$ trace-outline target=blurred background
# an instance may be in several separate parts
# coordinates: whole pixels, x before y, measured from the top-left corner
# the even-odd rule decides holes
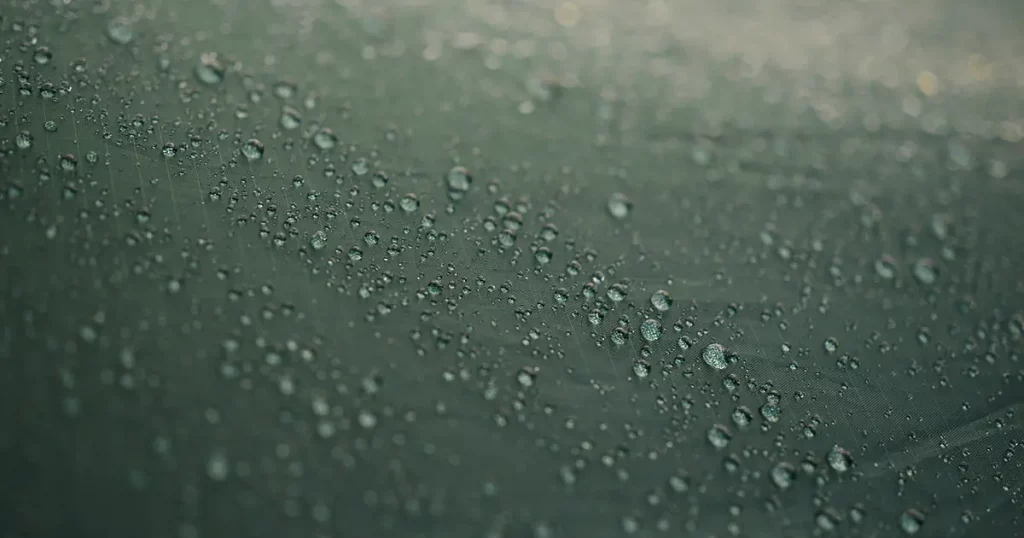
[[[1024,291],[1021,276],[1024,187],[1024,8],[1012,2],[765,0],[690,1],[224,0],[72,1],[0,0],[0,432],[0,536],[247,536],[513,538],[656,536],[1018,537],[1021,524]]]

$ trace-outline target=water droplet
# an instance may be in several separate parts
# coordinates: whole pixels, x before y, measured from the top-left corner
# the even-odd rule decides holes
[[[377,422],[377,417],[371,411],[367,410],[361,410],[358,415],[357,420],[360,426],[366,429],[370,429],[376,426]]]
[[[264,147],[261,141],[257,139],[250,139],[244,143],[240,151],[243,156],[250,162],[256,161],[262,159],[264,154]]]
[[[195,68],[195,75],[198,80],[204,84],[209,85],[216,85],[222,83],[226,75],[226,69],[219,60],[216,54],[210,53],[206,53],[201,56],[199,64]]]
[[[913,535],[919,532],[923,525],[926,517],[920,512],[914,509],[907,509],[900,517],[900,526],[904,533],[908,535]]]
[[[59,157],[59,164],[61,169],[66,172],[70,172],[74,171],[77,167],[78,162],[76,157],[71,154],[64,154]]]
[[[301,126],[302,120],[300,112],[292,107],[288,106],[284,106],[282,109],[279,121],[281,127],[286,130],[293,130]],[[316,136],[320,134],[318,131],[317,135],[314,135],[314,140],[316,140]],[[315,142],[319,148],[320,144]]]
[[[350,170],[357,176],[362,176],[366,175],[369,171],[370,167],[369,162],[364,158],[359,158],[354,161],[350,167]]]
[[[670,488],[676,493],[683,493],[689,490],[689,482],[687,478],[678,475],[674,475],[669,477],[668,482]]]
[[[530,369],[522,368],[517,374],[516,378],[519,385],[524,388],[528,388],[532,387],[535,383],[536,379],[536,375],[534,371]]]
[[[18,148],[23,150],[31,148],[34,140],[33,136],[27,131],[18,132],[15,138],[16,145]]]
[[[408,193],[402,197],[399,203],[401,209],[407,213],[411,213],[417,211],[419,208],[420,204],[419,200],[416,195],[412,193]]]
[[[730,414],[734,424],[740,428],[744,428],[750,424],[753,418],[749,409],[744,406],[739,406]],[[738,379],[731,375],[723,379],[723,383],[730,392],[735,391],[739,384]]]
[[[851,454],[847,450],[835,444],[830,450],[827,456],[827,460],[831,468],[839,473],[843,473],[849,470],[853,464],[853,459]]]
[[[226,456],[221,451],[216,451],[210,455],[206,465],[207,474],[211,480],[220,482],[226,480],[230,471],[230,465]]]
[[[932,258],[921,258],[914,263],[912,271],[915,278],[918,282],[924,285],[930,285],[934,284],[938,277],[938,265]]]
[[[655,310],[661,312],[665,312],[669,310],[673,304],[673,300],[670,294],[664,290],[657,290],[652,295],[650,301]]]
[[[606,293],[607,298],[612,301],[618,303],[625,299],[627,292],[626,286],[620,283],[616,283],[609,287],[608,291]]]
[[[896,274],[896,261],[890,256],[886,255],[876,261],[874,266],[877,275],[886,280],[890,280],[894,278]]]
[[[321,250],[326,247],[327,243],[327,233],[323,230],[318,230],[312,234],[309,242],[311,247],[315,250]]]
[[[839,345],[837,339],[833,337],[827,337],[824,342],[824,349],[829,353],[835,353],[838,349]]]
[[[313,137],[313,141],[317,148],[321,150],[328,150],[333,148],[338,144],[338,139],[331,129],[327,128],[322,128],[316,132]]]
[[[129,20],[122,18],[114,18],[108,23],[107,30],[107,37],[116,44],[125,45],[131,42],[135,36],[134,30]]]
[[[767,423],[777,423],[781,417],[781,411],[779,407],[772,403],[765,403],[759,410],[762,417]]]
[[[835,531],[841,520],[841,516],[832,508],[825,508],[820,510],[819,510],[815,516],[815,521],[818,527],[824,531],[829,532]]]
[[[633,367],[633,371],[636,376],[641,379],[646,378],[651,372],[652,368],[649,362],[642,359],[639,359],[634,362]]]
[[[558,230],[553,224],[547,223],[542,227],[539,235],[542,240],[548,242],[554,241],[558,235]]]
[[[498,242],[502,247],[507,248],[511,248],[514,244],[516,239],[516,235],[512,232],[506,229],[499,232],[498,237]]]
[[[33,55],[33,60],[39,65],[45,65],[50,63],[52,59],[53,55],[51,51],[48,47],[42,46],[36,49]]]
[[[721,370],[726,368],[728,365],[725,355],[725,347],[717,343],[713,343],[705,347],[701,354],[704,362],[708,365],[715,369]]]
[[[523,218],[518,212],[509,212],[503,216],[502,223],[505,229],[514,232],[518,231],[523,226]]]
[[[707,438],[713,447],[717,449],[723,449],[728,446],[733,436],[725,425],[717,424],[710,428],[707,434]]]
[[[275,83],[274,84],[272,90],[275,96],[281,99],[290,99],[294,97],[298,90],[298,88],[296,84],[286,81],[280,81]]]
[[[455,166],[449,170],[446,176],[449,197],[453,200],[458,200],[462,199],[470,188],[472,181],[472,176],[468,170],[462,166]]]
[[[780,462],[771,470],[771,478],[776,487],[782,490],[788,489],[793,483],[797,476],[795,467],[791,464],[786,462]]]
[[[553,255],[551,250],[546,247],[541,247],[536,250],[535,255],[535,261],[540,265],[547,265],[551,260]]]
[[[641,334],[646,341],[651,342],[657,341],[661,337],[663,330],[661,323],[657,320],[652,318],[648,318],[642,323],[640,329]]]
[[[629,216],[632,209],[632,203],[624,194],[618,193],[613,193],[610,197],[607,204],[609,211],[614,218],[619,219],[624,219]]]

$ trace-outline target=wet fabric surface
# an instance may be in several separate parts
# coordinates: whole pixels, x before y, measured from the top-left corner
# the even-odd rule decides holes
[[[1019,536],[1022,500],[1022,201],[1021,15],[1016,6],[771,3],[465,2],[258,2],[4,3],[1,9],[0,278],[3,282],[0,378],[1,536],[615,537],[622,536]]]

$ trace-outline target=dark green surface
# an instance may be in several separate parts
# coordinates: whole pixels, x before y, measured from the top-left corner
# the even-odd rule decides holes
[[[926,516],[917,536],[1012,536],[1021,525],[1022,337],[1022,129],[1020,8],[942,3],[681,3],[651,16],[632,2],[583,2],[578,26],[559,28],[551,4],[454,2],[274,5],[259,1],[76,4],[6,3],[1,9],[0,278],[3,282],[0,401],[0,536],[334,536],[339,537],[902,536],[901,514],[913,508]],[[502,198],[526,207],[515,247],[503,250],[485,224]],[[639,379],[633,366],[642,356],[641,321],[660,317],[666,333],[650,347],[651,375]],[[203,53],[215,53],[228,70],[223,84],[203,85],[193,73]],[[465,200],[448,201],[444,174],[459,163],[475,177]],[[817,463],[782,492],[770,477],[776,464]],[[736,361],[721,372],[703,364],[701,350],[712,341],[724,344]],[[538,267],[534,255],[545,223],[557,226],[550,265]],[[309,139],[315,125],[331,127],[342,143],[324,152]],[[835,444],[852,453],[854,468],[838,474],[826,459]],[[113,19],[126,16],[136,36],[120,45],[107,35]],[[617,221],[606,206],[616,191],[630,197],[632,214]],[[284,103],[302,111],[303,127],[289,132],[278,124]],[[713,449],[707,431],[720,422],[733,432],[728,447]],[[239,151],[250,137],[265,144],[264,158],[249,164]],[[670,311],[655,315],[648,299],[659,288],[674,296]],[[415,214],[384,210],[411,191],[421,202]],[[771,395],[779,396],[780,421],[769,424],[758,411]],[[626,300],[613,306],[604,293],[620,280],[630,283]],[[607,278],[590,301],[580,293],[596,270]],[[914,276],[922,258],[938,264],[934,283]],[[478,34],[481,46],[456,51],[459,32]],[[283,80],[298,85],[296,96],[282,100],[272,88]],[[631,331],[624,347],[609,339],[621,320]],[[586,318],[599,302],[611,308],[594,328]],[[740,405],[754,416],[744,429],[730,417]],[[315,231],[327,231],[327,248],[309,247]],[[53,53],[45,66],[33,59],[41,45]],[[882,278],[881,259],[893,260],[893,279]],[[423,58],[435,42],[445,43],[436,61]],[[61,170],[63,153],[77,157],[75,170]],[[371,185],[378,170],[391,178],[384,189]],[[31,148],[17,148],[19,132],[33,135]],[[520,383],[522,369],[536,369],[532,386]],[[938,93],[928,91],[924,70],[936,75]],[[573,258],[583,265],[578,276],[565,273]],[[378,231],[379,244],[363,243],[367,230]]]

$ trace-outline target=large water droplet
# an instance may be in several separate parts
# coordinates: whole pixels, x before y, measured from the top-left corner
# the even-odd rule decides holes
[[[125,45],[131,42],[135,36],[134,30],[129,20],[120,17],[112,19],[108,24],[107,29],[107,35],[110,40],[119,45]]]
[[[315,250],[321,250],[326,247],[327,243],[327,233],[323,230],[318,230],[311,235],[310,242],[310,246]]]
[[[420,205],[420,202],[416,195],[411,193],[408,193],[402,197],[399,203],[401,209],[407,213],[411,213],[417,211]]]
[[[462,199],[470,188],[472,181],[472,176],[468,170],[462,166],[455,166],[449,170],[446,176],[449,197],[453,200],[457,200]]]
[[[843,473],[849,470],[853,464],[853,459],[851,454],[843,448],[835,444],[830,450],[827,456],[827,460],[831,468],[837,472]]]
[[[925,516],[920,512],[914,509],[907,509],[900,517],[900,526],[903,532],[909,535],[916,535],[921,529],[925,520]]]
[[[672,307],[673,300],[670,294],[664,290],[657,290],[652,295],[650,301],[655,310],[662,312],[668,311]]]
[[[771,470],[771,478],[773,483],[780,489],[784,490],[789,488],[795,480],[797,475],[795,467],[793,465],[786,462],[780,462]]]
[[[728,446],[733,436],[726,426],[720,424],[716,424],[707,432],[707,438],[713,447],[717,449],[722,449]]]
[[[623,194],[619,193],[613,193],[610,197],[607,204],[610,214],[617,219],[624,219],[629,216],[632,209],[632,202]]]
[[[663,329],[661,324],[657,319],[649,318],[642,323],[640,329],[641,334],[646,341],[651,342],[657,341],[661,337]]]
[[[328,150],[333,148],[338,144],[338,139],[331,129],[327,128],[322,128],[316,132],[313,137],[313,141],[317,148],[321,150]]]
[[[240,151],[243,156],[250,162],[262,159],[264,154],[264,145],[257,139],[250,139],[244,143]]]
[[[702,358],[705,363],[715,369],[719,370],[724,369],[728,366],[725,354],[725,347],[717,343],[713,343],[706,346],[702,352]]]
[[[212,53],[206,53],[201,56],[199,64],[195,68],[195,76],[201,82],[207,85],[215,85],[220,84],[224,80],[226,73],[226,69],[221,63],[216,55]]]
[[[286,130],[293,130],[301,126],[302,118],[298,110],[286,105],[287,106],[282,107],[281,115],[279,121],[281,127]],[[319,148],[319,143],[317,143],[317,144]]]

